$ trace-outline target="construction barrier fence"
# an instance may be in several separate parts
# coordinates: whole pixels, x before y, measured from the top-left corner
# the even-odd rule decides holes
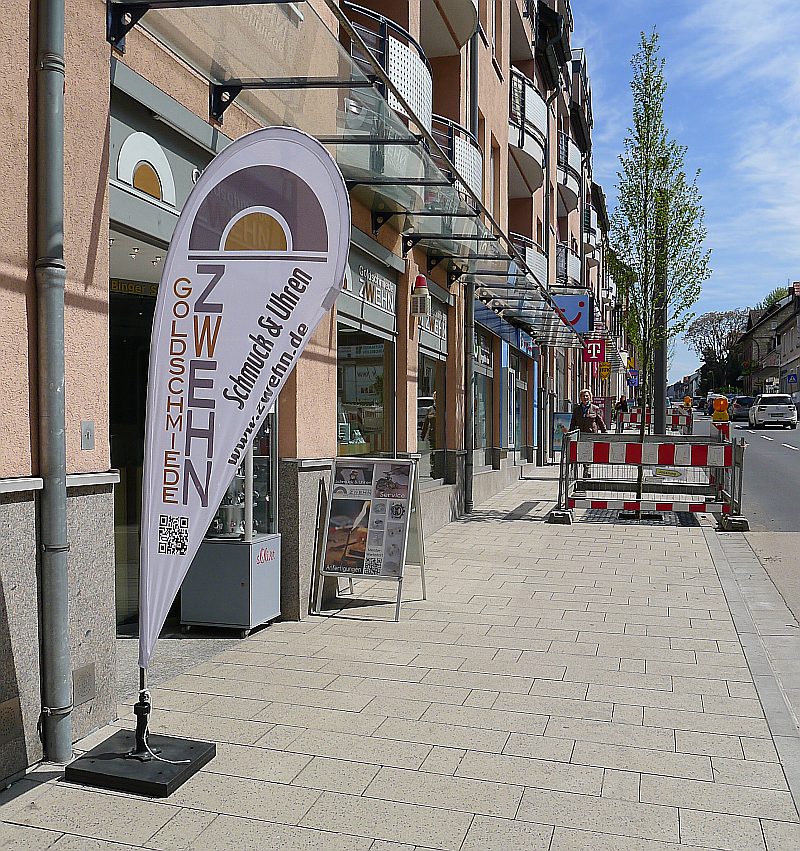
[[[559,500],[556,512],[571,514],[573,509],[600,509],[633,512],[685,512],[714,514],[723,526],[722,516],[740,516],[744,453],[746,444],[742,439],[731,443],[718,433],[710,438],[685,435],[646,435],[643,443],[626,434],[585,434],[571,430],[563,436],[559,482]]]

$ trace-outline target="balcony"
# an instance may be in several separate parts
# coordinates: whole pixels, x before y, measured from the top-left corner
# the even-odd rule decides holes
[[[559,1],[555,10],[543,0],[539,0],[537,7],[535,51],[548,89],[556,88],[561,77],[561,68],[569,62],[570,56],[569,34],[571,30],[571,11],[568,4]]]
[[[556,279],[559,286],[578,287],[582,286],[581,263],[581,257],[565,243],[558,243],[557,248]]]
[[[529,237],[519,234],[511,232],[509,236],[513,245],[520,253],[523,257],[527,266],[533,273],[538,282],[544,286],[548,286],[548,281],[547,256],[541,246]]]
[[[509,4],[510,9],[509,18],[509,58],[512,66],[524,62],[531,62],[535,59],[534,47],[536,28],[536,0],[512,0]]]
[[[588,150],[591,145],[591,130],[593,125],[591,89],[587,69],[585,53],[583,49],[574,49],[571,54],[572,58],[571,64],[572,78],[570,105],[570,115],[573,134],[582,150]]]
[[[582,169],[582,159],[580,151],[574,141],[565,133],[559,131],[558,140],[558,172],[559,216],[565,215],[577,209],[580,195],[580,184]]]
[[[544,100],[531,81],[523,74],[512,67],[509,113],[509,143],[511,156],[509,166],[509,197],[513,198],[529,196],[541,186],[544,180],[544,155],[547,132],[547,108]]]
[[[378,62],[420,122],[430,132],[432,125],[432,73],[430,65],[423,49],[407,31],[386,17],[349,2],[342,2],[341,7],[374,58]],[[350,46],[352,58],[367,76],[372,76],[372,68],[367,58],[358,46],[354,44]],[[390,92],[387,99],[390,106],[400,115],[406,115],[394,95]]]
[[[598,248],[598,215],[596,209],[591,205],[584,205],[583,216],[583,236],[584,250],[586,253],[586,261],[588,266],[595,266],[599,265]]]
[[[432,115],[432,135],[447,156],[449,163],[442,160],[434,154],[433,159],[442,171],[449,176],[453,177],[449,164],[451,163],[477,197],[482,199],[483,185],[483,163],[482,154],[478,141],[471,132],[458,123],[439,115]],[[463,187],[457,186],[463,193]]]
[[[478,28],[478,0],[421,0],[420,9],[421,17],[420,40],[427,57],[456,56]]]

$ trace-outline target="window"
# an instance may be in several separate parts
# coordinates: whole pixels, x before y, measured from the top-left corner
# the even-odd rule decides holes
[[[365,332],[351,328],[340,323],[337,330],[337,429],[338,451],[339,456],[368,455],[392,451],[393,447],[393,353],[392,344]]]
[[[491,448],[492,440],[493,407],[492,402],[492,380],[490,376],[476,372],[475,377],[474,410],[474,449],[480,449]]]
[[[446,362],[420,353],[418,367],[417,392],[417,450],[421,456],[419,467],[420,478],[435,480],[444,478],[446,434],[445,429],[446,403]]]
[[[493,357],[492,336],[476,328],[474,361],[475,367],[474,384],[474,449],[487,449],[492,447],[493,443]]]
[[[514,448],[518,450],[524,450],[527,444],[528,406],[527,360],[512,351],[509,362],[514,378],[514,401],[513,408],[514,414],[513,433],[512,431]]]

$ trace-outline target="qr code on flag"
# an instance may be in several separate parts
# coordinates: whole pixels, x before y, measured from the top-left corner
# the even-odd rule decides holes
[[[165,515],[159,515],[158,544],[158,554],[175,555],[185,555],[188,549],[189,517],[176,517]]]

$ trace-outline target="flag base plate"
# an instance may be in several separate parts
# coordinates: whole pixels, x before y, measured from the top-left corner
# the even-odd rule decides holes
[[[135,746],[135,731],[120,730],[105,741],[68,765],[65,770],[65,780],[73,783],[155,797],[168,797],[216,756],[216,744],[155,734],[149,735],[148,745],[161,759],[142,760],[128,755]],[[189,760],[180,764],[171,764],[162,760],[180,761]]]

